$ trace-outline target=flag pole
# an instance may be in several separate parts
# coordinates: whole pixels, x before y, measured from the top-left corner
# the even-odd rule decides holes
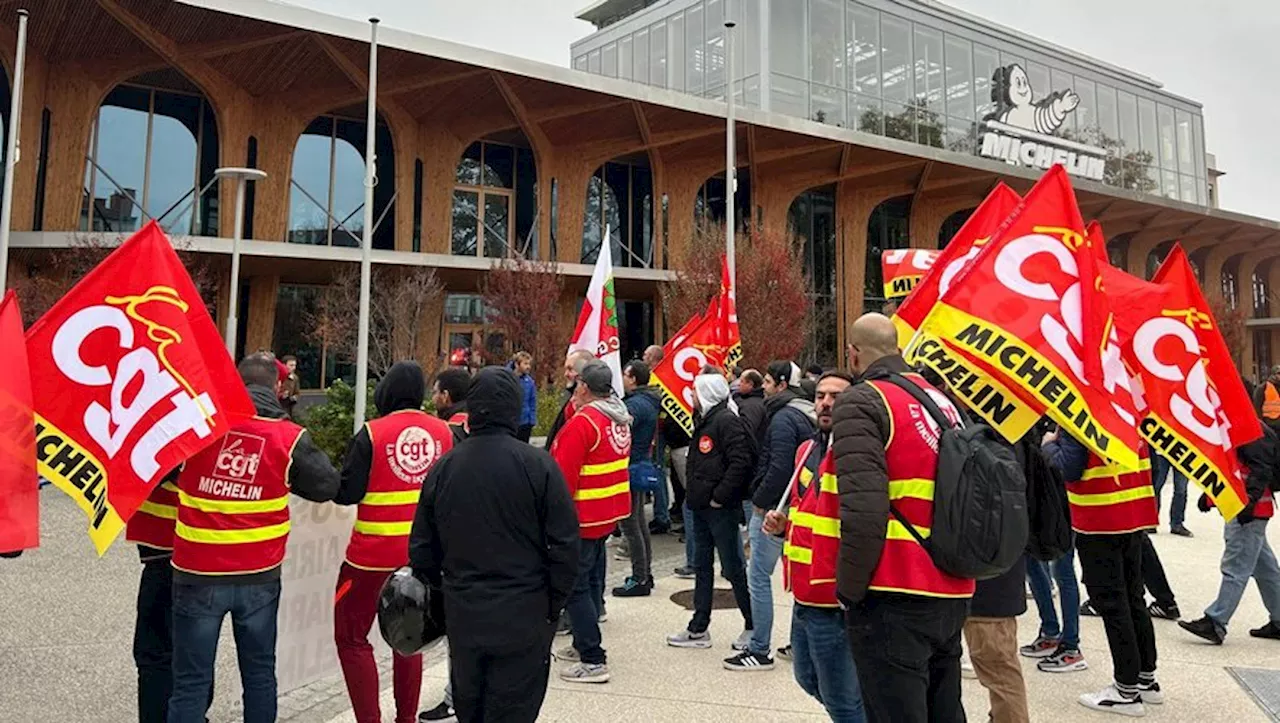
[[[375,146],[377,111],[376,107],[377,85],[377,29],[379,18],[369,18],[370,30],[366,142],[365,157],[366,161],[365,194],[363,213],[362,243],[358,322],[358,332],[354,413],[354,433],[358,433],[365,423],[368,376],[368,356],[371,259],[371,247],[374,222],[373,203],[373,194],[376,183],[376,167]]]
[[[726,254],[731,291],[736,287],[736,239],[735,235],[736,191],[736,129],[734,87],[733,41],[733,29],[736,24],[732,17],[730,0],[726,0],[724,25],[727,87],[726,154],[726,191],[725,195],[726,209]]]
[[[14,177],[19,150],[19,139],[26,47],[28,13],[27,9],[18,9],[17,45],[13,77],[13,90],[10,109],[8,134],[5,155],[5,170],[0,207],[0,290],[7,288],[7,269],[8,263]]]

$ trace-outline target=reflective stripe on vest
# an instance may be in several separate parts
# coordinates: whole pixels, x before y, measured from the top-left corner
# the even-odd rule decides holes
[[[585,406],[566,424],[589,424],[594,428],[596,441],[580,468],[578,486],[574,496],[581,528],[599,530],[631,515],[630,477],[628,469],[630,455],[630,429],[616,423],[601,411],[591,406]]]
[[[238,424],[225,437],[189,459],[178,478],[178,517],[176,526],[173,562],[175,569],[202,575],[243,575],[273,569],[283,562],[290,526],[287,475],[293,449],[304,430],[293,422],[255,417]]]
[[[1272,382],[1266,382],[1264,386],[1264,399],[1262,407],[1262,417],[1273,420],[1280,419],[1280,393]]]
[[[901,515],[909,521],[922,538],[928,538],[931,532],[940,431],[929,415],[909,393],[889,382],[874,380],[868,382],[881,396],[890,420],[890,438],[885,449],[889,498]],[[930,597],[967,598],[973,595],[974,581],[950,576],[938,569],[927,552],[916,540],[905,525],[891,515],[887,522],[885,544],[869,585],[870,590]],[[909,379],[931,394],[941,409],[955,420],[960,414],[946,397],[932,389],[918,374],[907,374]]]
[[[381,571],[398,569],[408,563],[408,540],[424,480],[432,466],[453,447],[453,432],[444,421],[418,410],[400,410],[374,420],[366,425],[372,449],[367,490],[359,504],[345,560],[356,568]]]
[[[789,504],[789,523],[783,550],[784,585],[792,592],[797,603],[815,607],[838,608],[835,588],[836,568],[838,563],[840,530],[839,501],[832,451],[829,445],[817,465],[817,481],[810,470],[811,458],[819,450],[815,441],[808,441],[798,451]]]
[[[1140,450],[1139,471],[1120,473],[1101,458],[1091,453],[1080,480],[1068,482],[1066,486],[1073,528],[1083,534],[1120,534],[1154,528],[1158,523],[1158,512],[1151,476],[1151,462],[1145,443]]]
[[[174,545],[174,532],[178,516],[179,489],[173,482],[162,482],[157,486],[129,520],[126,527],[126,540],[157,549],[172,550]]]

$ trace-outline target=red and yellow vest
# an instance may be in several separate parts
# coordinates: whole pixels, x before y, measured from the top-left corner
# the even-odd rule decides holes
[[[1081,534],[1121,534],[1155,528],[1158,523],[1158,513],[1152,481],[1149,453],[1144,443],[1140,449],[1140,470],[1135,472],[1119,472],[1106,461],[1090,452],[1088,462],[1080,480],[1068,482],[1066,486],[1073,529]]]
[[[1274,504],[1273,493],[1268,488],[1264,493],[1255,506],[1254,515],[1256,519],[1271,519],[1274,515]]]
[[[1272,382],[1266,382],[1264,385],[1264,398],[1262,406],[1262,418],[1270,420],[1275,420],[1280,419],[1280,393]]]
[[[817,466],[817,478],[807,465],[810,455],[816,453],[816,441],[807,441],[798,448],[788,515],[789,523],[783,558],[784,584],[793,594],[797,603],[817,607],[835,608],[839,606],[836,595],[836,571],[838,563],[840,538],[839,498],[832,451],[829,445]]]
[[[219,441],[207,447],[188,461],[178,479],[179,501],[173,560],[173,568],[189,573],[205,575],[242,575],[271,570],[283,562],[290,527],[288,473],[293,448],[305,430],[292,422],[255,417],[237,425]]]
[[[934,488],[938,458],[939,431],[925,409],[907,392],[890,382],[873,380],[868,382],[882,397],[890,417],[890,438],[885,449],[890,501],[924,539],[930,536],[933,519]],[[870,581],[869,590],[941,598],[970,598],[974,592],[975,581],[946,575],[936,567],[928,553],[912,536],[909,530],[890,513],[882,554]],[[955,420],[960,414],[943,395],[937,393],[934,398],[941,409]],[[918,375],[906,374],[909,379],[928,392],[933,388]]]
[[[449,427],[454,427],[461,430],[460,438],[469,435],[469,416],[467,412],[457,412],[450,416],[447,422]]]
[[[178,487],[172,482],[164,481],[157,486],[129,520],[126,527],[126,540],[160,550],[173,550],[175,529],[178,517],[179,493]]]
[[[630,431],[629,426],[616,423],[601,411],[591,406],[586,406],[575,415],[575,420],[582,418],[595,429],[596,442],[588,451],[579,473],[578,487],[574,495],[582,536],[586,539],[597,539],[610,533],[615,523],[630,516],[631,502],[629,481]]]
[[[453,446],[453,435],[447,423],[419,410],[402,410],[369,422],[366,426],[372,446],[372,458],[366,494],[357,507],[357,514],[345,560],[354,567],[368,570],[391,571],[408,563],[408,540],[423,483],[430,468]]]

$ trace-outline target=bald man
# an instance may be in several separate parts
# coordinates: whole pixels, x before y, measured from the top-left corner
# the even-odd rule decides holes
[[[651,345],[644,350],[642,359],[647,366],[652,370],[656,368],[659,363],[664,359],[664,351],[662,346],[658,345]]]
[[[859,317],[850,330],[848,352],[850,366],[861,381],[840,396],[833,410],[832,446],[840,503],[840,556],[837,571],[837,594],[847,610],[848,637],[858,672],[869,722],[918,723],[965,720],[961,701],[960,636],[975,582],[948,576],[935,566],[926,550],[911,536],[908,525],[924,536],[933,519],[933,483],[936,477],[938,429],[910,391],[911,385],[928,394],[954,423],[960,414],[947,398],[910,369],[898,351],[896,329],[887,316],[872,313]]]

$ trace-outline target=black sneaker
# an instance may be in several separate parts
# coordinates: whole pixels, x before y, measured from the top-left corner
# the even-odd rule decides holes
[[[1080,605],[1079,614],[1083,616],[1099,617],[1100,615],[1096,609],[1092,604],[1091,600],[1086,600]]]
[[[774,660],[766,655],[761,655],[748,651],[744,651],[723,661],[723,667],[727,670],[738,672],[751,672],[772,670],[774,666]]]
[[[1154,602],[1149,605],[1148,609],[1149,615],[1153,618],[1157,618],[1171,620],[1178,620],[1180,617],[1180,611],[1176,605],[1167,606]]]
[[[653,585],[651,581],[641,582],[633,577],[628,577],[623,585],[612,589],[612,596],[623,598],[648,596],[652,593]]]
[[[1224,635],[1219,631],[1218,626],[1206,616],[1199,619],[1191,621],[1178,621],[1178,625],[1183,629],[1215,645],[1221,645],[1224,641]]]
[[[1184,526],[1180,525],[1176,526],[1171,526],[1170,531],[1172,535],[1186,537],[1190,538],[1194,536],[1192,532]]]
[[[1081,651],[1077,648],[1070,648],[1060,645],[1054,653],[1040,660],[1037,664],[1037,668],[1042,672],[1063,673],[1080,671],[1088,669],[1088,665]]]
[[[1280,640],[1280,626],[1274,621],[1272,621],[1260,628],[1250,630],[1249,634],[1253,637],[1265,639]]]
[[[791,661],[793,658],[793,652],[792,647],[789,643],[788,645],[777,648],[776,653],[776,657],[784,660]]]
[[[448,702],[442,702],[430,710],[420,713],[418,717],[419,723],[424,723],[438,721],[452,721],[456,720],[456,715],[455,710]]]
[[[659,535],[666,534],[671,531],[671,527],[670,523],[661,522],[657,520],[654,520],[649,523],[649,530],[651,535]]]

